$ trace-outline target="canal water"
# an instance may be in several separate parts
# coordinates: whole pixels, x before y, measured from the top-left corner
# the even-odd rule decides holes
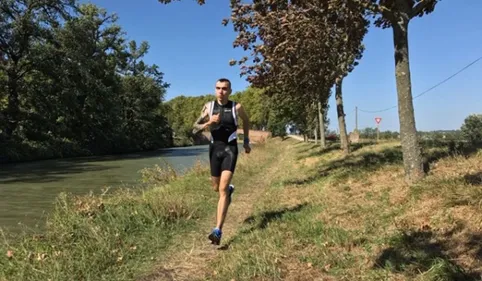
[[[208,145],[164,149],[150,152],[134,153],[119,155],[36,161],[26,163],[6,164],[0,165],[0,229],[15,232],[25,227],[33,228],[44,225],[46,215],[52,210],[54,202],[59,193],[66,192],[79,195],[86,194],[91,191],[98,193],[106,187],[131,186],[138,184],[141,177],[139,170],[156,165],[162,166],[167,163],[181,173],[198,161],[208,163]]]

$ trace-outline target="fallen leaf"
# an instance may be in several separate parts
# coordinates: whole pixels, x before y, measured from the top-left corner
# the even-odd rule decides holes
[[[331,264],[328,264],[324,266],[325,271],[329,271],[330,267],[331,269]]]

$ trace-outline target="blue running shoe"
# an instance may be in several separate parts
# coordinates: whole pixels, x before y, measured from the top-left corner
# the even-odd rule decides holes
[[[208,237],[209,240],[211,240],[211,243],[219,246],[222,235],[222,234],[221,230],[217,228],[214,228],[210,235]]]

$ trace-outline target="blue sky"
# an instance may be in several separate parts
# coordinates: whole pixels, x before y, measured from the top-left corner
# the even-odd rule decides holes
[[[161,4],[154,0],[123,1],[115,0],[89,0],[93,3],[119,16],[119,23],[127,34],[127,38],[138,41],[147,40],[151,47],[146,59],[147,63],[156,63],[165,74],[165,80],[172,85],[168,90],[166,99],[171,99],[179,95],[195,96],[213,93],[215,80],[222,76],[231,79],[234,91],[244,90],[248,85],[244,77],[239,77],[239,68],[228,64],[229,59],[238,59],[247,53],[239,49],[233,49],[232,43],[236,35],[230,25],[225,27],[221,23],[222,19],[230,16],[229,1],[207,0],[207,4],[203,6],[197,5],[194,0],[184,0],[166,5]],[[412,20],[409,29],[410,57],[413,93],[414,97],[445,79],[461,69],[471,62],[482,56],[482,0],[442,0],[433,14]],[[355,106],[359,107],[358,120],[359,128],[375,126],[374,117],[381,117],[380,130],[400,130],[397,108],[379,113],[365,113],[360,110],[373,111],[395,106],[397,102],[394,68],[392,31],[388,28],[384,30],[372,27],[364,41],[366,48],[361,64],[344,80],[344,99],[347,116],[347,130],[352,131],[355,126]],[[482,113],[482,60],[460,74],[422,96],[414,100],[417,130],[459,129],[466,115],[474,113]],[[330,108],[328,116],[331,120],[330,129],[337,130],[334,94],[330,100]]]

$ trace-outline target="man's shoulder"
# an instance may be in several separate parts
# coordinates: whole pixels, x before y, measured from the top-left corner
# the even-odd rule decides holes
[[[213,103],[213,101],[207,101],[209,102],[205,102],[203,106],[203,108],[205,108],[209,109]]]

